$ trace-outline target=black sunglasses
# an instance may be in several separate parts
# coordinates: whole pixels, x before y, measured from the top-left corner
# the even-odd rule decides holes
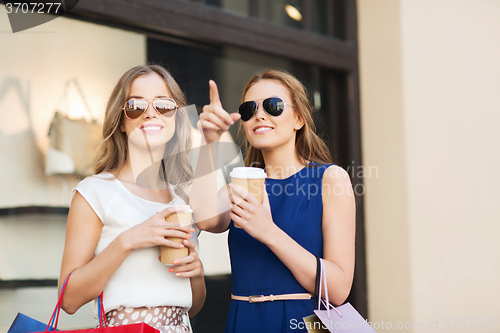
[[[263,107],[264,111],[268,114],[275,117],[282,114],[286,105],[293,107],[293,106],[284,102],[282,98],[276,97],[272,97],[265,99],[261,102]],[[247,101],[240,105],[238,110],[241,116],[241,121],[247,121],[251,119],[257,110],[259,103],[252,101]]]
[[[135,119],[141,116],[147,109],[149,105],[149,102],[152,102],[154,108],[159,114],[164,116],[169,117],[173,116],[178,107],[173,99],[167,98],[158,98],[151,100],[147,100],[143,98],[131,98],[124,104],[123,109],[126,116],[130,119]]]

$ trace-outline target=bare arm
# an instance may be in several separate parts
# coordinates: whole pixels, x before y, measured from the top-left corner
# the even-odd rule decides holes
[[[211,232],[218,233],[226,231],[229,227],[230,220],[229,215],[229,209],[230,201],[226,185],[217,192],[217,180],[216,171],[200,178],[195,175],[191,191],[191,201],[194,213],[194,218],[199,229]],[[210,147],[210,143],[218,143],[222,134],[236,121],[240,118],[239,113],[230,114],[223,109],[218,92],[217,86],[214,81],[210,81],[210,104],[205,106],[200,116],[199,126],[202,130],[208,147]],[[204,170],[202,166],[211,167],[211,171],[215,170],[213,162],[216,158],[209,149],[201,150],[197,169]],[[199,174],[206,174],[206,172],[202,172]]]
[[[180,277],[190,278],[192,294],[192,306],[188,313],[191,318],[200,311],[205,301],[206,295],[206,289],[204,277],[204,270],[203,265],[196,251],[195,245],[192,241],[184,240],[182,244],[189,248],[189,255],[186,257],[174,260],[175,267],[170,268],[169,271]]]
[[[213,156],[211,156],[210,144],[208,144],[208,149],[202,149],[198,158],[198,162],[196,168],[191,187],[190,204],[193,210],[193,218],[199,229],[216,233],[224,232],[228,229],[230,220],[229,215],[230,203],[226,186],[217,191],[217,172],[215,172],[212,162]]]
[[[223,186],[217,193],[216,198],[218,198],[216,203],[219,214],[212,217],[196,223],[197,227],[202,230],[214,233],[221,233],[226,231],[229,227],[231,219],[229,215],[230,211],[230,205],[231,203],[229,199],[228,190],[228,186]]]
[[[330,301],[336,305],[343,304],[350,291],[354,274],[355,234],[355,208],[353,192],[348,174],[338,166],[330,166],[325,172],[323,179],[323,222],[322,220],[324,258]],[[261,206],[254,197],[249,195],[232,208],[231,218],[243,227],[249,234],[269,247],[275,254],[288,268],[300,284],[309,292],[314,293],[316,273],[316,257],[301,246],[287,234],[274,224],[270,211],[267,193],[264,193],[264,201]],[[242,188],[231,185],[234,190],[240,193],[242,197],[246,196],[246,191]]]
[[[206,288],[205,283],[204,276],[199,276],[191,278],[191,285],[193,297],[192,300],[192,306],[188,313],[190,318],[198,313],[201,309],[205,301],[206,297]]]
[[[73,272],[63,297],[62,308],[68,313],[73,314],[83,305],[98,297],[111,277],[131,252],[136,249],[161,245],[173,247],[178,247],[182,245],[163,239],[166,236],[189,238],[188,229],[184,230],[180,228],[174,229],[175,224],[165,222],[165,217],[174,212],[176,208],[171,206],[142,223],[122,233],[105,248],[98,256],[94,257],[94,253],[99,240],[102,228],[102,223],[86,200],[77,192],[72,202],[68,216],[65,247],[62,262],[59,289],[60,290],[63,282],[69,274]]]

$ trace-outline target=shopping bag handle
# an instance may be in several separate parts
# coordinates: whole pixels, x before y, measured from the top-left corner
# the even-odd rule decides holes
[[[61,309],[63,296],[66,288],[67,287],[67,283],[72,273],[70,273],[65,280],[63,286],[59,295],[58,301],[45,331],[45,332],[49,332],[49,330],[52,326],[52,331],[56,331],[57,329],[60,311]],[[98,298],[99,318],[99,327],[102,328],[103,319],[105,315],[102,301],[103,291]],[[104,319],[104,327],[108,327],[106,322]]]
[[[341,317],[342,317],[341,313],[329,302],[328,287],[327,285],[326,272],[324,265],[323,259],[319,258],[320,274],[319,283],[318,304],[317,302],[318,310],[322,309],[321,308],[321,304],[322,302],[327,311],[328,318],[330,318],[330,310],[332,309],[337,312],[337,314]],[[323,300],[321,296],[322,294],[322,288],[324,284],[325,296],[325,300]]]
[[[62,288],[61,289],[60,294],[58,298],[58,301],[45,331],[46,332],[48,332],[51,327],[53,328],[52,331],[56,331],[62,302],[62,298],[67,285],[67,283],[71,275],[71,273],[70,273],[65,280],[65,281]],[[55,320],[55,325],[54,323]]]
[[[319,288],[320,277],[321,271],[321,265],[320,260],[321,260],[319,256],[315,256],[316,258],[317,267],[316,270],[315,289],[314,294],[314,304],[318,303],[319,300],[321,296],[318,294]],[[313,306],[313,310],[315,310],[314,305]]]
[[[105,318],[105,314],[103,304],[103,292],[101,292],[101,293],[97,300],[98,304],[99,322],[99,327],[102,328],[103,326],[102,324],[104,323],[104,327],[107,327],[107,324]]]

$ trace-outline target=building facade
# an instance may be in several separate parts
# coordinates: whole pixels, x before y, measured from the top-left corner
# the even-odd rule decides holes
[[[69,13],[42,25],[12,34],[4,5],[0,5],[0,94],[0,147],[2,166],[0,177],[0,331],[6,331],[18,310],[46,322],[56,301],[56,286],[64,241],[65,222],[71,191],[80,179],[71,175],[45,175],[44,163],[49,141],[46,133],[56,110],[77,118],[102,120],[105,102],[118,78],[135,64],[160,63],[170,70],[186,93],[189,103],[200,107],[208,103],[208,79],[217,81],[222,103],[229,112],[236,112],[244,84],[253,72],[266,68],[285,68],[305,83],[310,93],[318,133],[328,141],[336,162],[350,173],[357,199],[356,275],[349,300],[377,331],[398,329],[410,332],[447,332],[451,330],[499,332],[498,300],[500,215],[495,204],[499,199],[497,171],[500,167],[500,115],[497,97],[500,86],[500,49],[497,38],[500,33],[500,3],[496,0],[135,0],[81,0]],[[206,269],[208,293],[205,309],[192,320],[196,332],[222,332],[229,299],[231,279],[225,235],[201,234],[201,254]],[[91,327],[94,323],[91,303],[72,316],[63,315],[61,328]],[[236,140],[236,128],[230,134]]]

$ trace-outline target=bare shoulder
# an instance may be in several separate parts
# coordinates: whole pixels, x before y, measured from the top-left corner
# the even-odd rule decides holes
[[[70,207],[70,211],[75,210],[81,212],[94,212],[97,218],[97,216],[93,210],[90,204],[85,197],[81,194],[79,190],[76,190],[72,199]]]
[[[341,185],[347,185],[351,186],[351,183],[349,174],[344,169],[337,165],[330,165],[325,171],[323,175],[323,183],[326,184],[334,185],[338,184]]]
[[[343,206],[347,205],[351,206],[354,202],[354,193],[349,174],[342,168],[336,165],[332,165],[326,169],[323,175],[323,180],[322,193],[323,203],[325,207],[329,206],[331,207],[337,205]]]
[[[68,224],[74,225],[76,223],[86,226],[87,228],[92,227],[99,229],[102,227],[102,222],[101,220],[89,203],[82,195],[79,191],[76,191],[72,201],[70,207],[68,215]]]
[[[67,219],[66,236],[66,243],[74,243],[83,248],[85,244],[96,244],[98,239],[99,239],[103,224],[101,220],[84,197],[79,191],[76,191],[70,206]],[[72,249],[70,245],[71,250],[78,250],[75,252],[81,252],[81,249]],[[90,249],[93,251],[95,247]],[[64,250],[67,251],[68,247]]]
[[[337,230],[336,232],[340,232],[337,228],[341,226],[348,228],[344,235],[353,235],[355,224],[356,207],[354,193],[349,174],[343,168],[333,165],[327,168],[324,173],[323,178],[322,197],[324,213],[323,225],[325,231],[329,230],[331,231],[330,227]]]

